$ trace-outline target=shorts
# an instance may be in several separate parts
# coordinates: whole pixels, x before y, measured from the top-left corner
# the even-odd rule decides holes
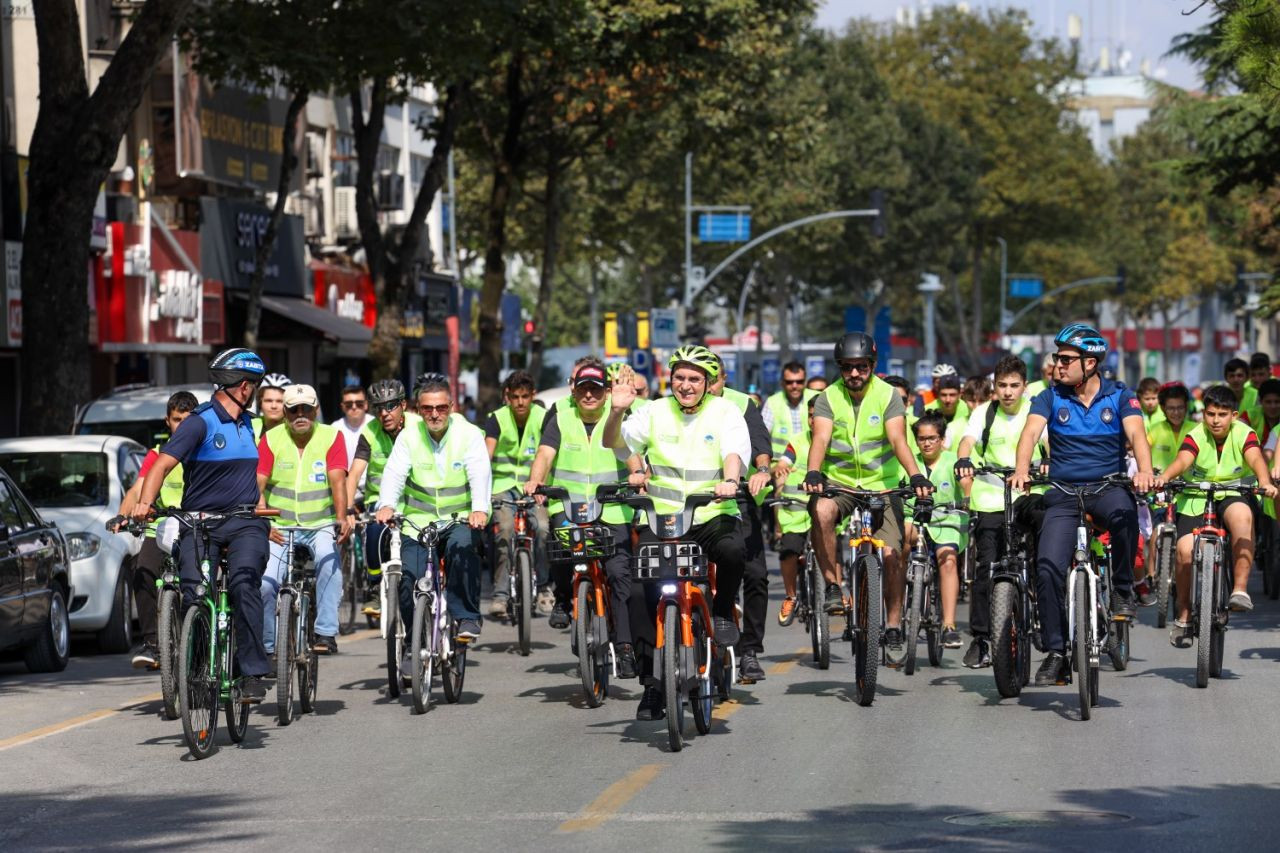
[[[880,525],[875,533],[875,537],[883,542],[885,547],[892,550],[901,551],[904,539],[904,512],[903,503],[900,498],[894,497],[888,500]],[[859,500],[846,493],[836,493],[831,498],[836,504],[839,516],[836,528],[841,528],[839,524],[859,510]]]
[[[780,557],[795,556],[800,556],[804,554],[808,535],[807,533],[785,533],[781,536],[777,551]]]
[[[1176,517],[1177,538],[1193,535],[1195,529],[1201,526],[1203,519],[1203,515],[1187,515],[1177,512]],[[1226,509],[1230,506],[1237,503],[1245,503],[1254,512],[1257,508],[1255,502],[1248,497],[1239,495],[1234,495],[1220,499],[1217,503],[1218,507],[1217,516],[1220,523],[1224,517]]]

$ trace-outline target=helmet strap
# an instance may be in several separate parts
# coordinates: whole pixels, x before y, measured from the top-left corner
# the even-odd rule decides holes
[[[236,387],[237,386],[223,386],[221,389],[226,396],[235,402],[240,410],[235,417],[242,413],[248,411],[248,405],[249,399],[241,400],[235,397],[231,392],[231,388]],[[254,394],[250,393],[249,398],[251,399]],[[237,385],[242,384],[237,382]]]

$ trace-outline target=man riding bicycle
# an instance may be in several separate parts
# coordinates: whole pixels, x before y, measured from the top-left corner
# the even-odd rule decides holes
[[[896,488],[905,472],[920,499],[932,494],[932,481],[920,472],[906,437],[905,405],[894,387],[873,375],[877,356],[875,341],[864,333],[848,333],[835,344],[834,357],[842,378],[823,391],[816,403],[804,485],[805,492],[821,493],[829,480],[838,486],[856,489],[881,490]],[[905,593],[906,573],[900,555],[904,538],[905,521],[902,500],[890,499],[875,538],[884,542],[886,618],[885,644],[891,664],[899,664],[905,652],[900,620]],[[810,538],[827,583],[828,613],[843,613],[849,605],[842,592],[835,533],[838,524],[860,509],[853,496],[840,494],[832,498],[819,498],[810,510],[815,524]]]
[[[166,477],[180,463],[184,471],[183,511],[221,514],[257,505],[260,493],[257,480],[258,452],[248,407],[266,370],[260,357],[246,348],[232,348],[217,355],[209,364],[209,377],[218,388],[210,401],[200,406],[178,426],[149,470],[132,516],[143,521],[150,513]],[[228,567],[227,583],[234,610],[237,662],[243,679],[242,694],[246,702],[260,702],[266,693],[269,667],[262,636],[263,618],[260,585],[268,554],[268,525],[266,519],[230,518],[208,529],[210,563],[216,565],[225,550]],[[178,558],[184,607],[194,603],[196,586],[202,582],[197,537],[184,534],[180,539]]]
[[[1149,491],[1155,483],[1142,411],[1136,395],[1124,385],[1100,376],[1101,364],[1108,351],[1108,343],[1095,328],[1082,324],[1071,324],[1055,336],[1056,384],[1035,397],[1017,445],[1016,469],[1010,481],[1015,489],[1026,491],[1034,447],[1047,427],[1050,452],[1050,479],[1071,483],[1095,482],[1128,471],[1126,445],[1131,446],[1137,466],[1132,482],[1139,492]],[[1039,539],[1037,565],[1038,606],[1046,657],[1035,676],[1036,686],[1067,683],[1072,665],[1065,655],[1064,602],[1066,577],[1072,558],[1078,509],[1075,496],[1051,489],[1045,496],[1045,512]],[[1139,536],[1137,509],[1134,496],[1128,489],[1112,488],[1086,498],[1085,507],[1096,525],[1110,533],[1114,559],[1115,618],[1134,618],[1133,571]]]

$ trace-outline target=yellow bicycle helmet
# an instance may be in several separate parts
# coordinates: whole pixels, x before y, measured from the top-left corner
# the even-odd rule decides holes
[[[720,371],[719,361],[715,354],[705,346],[699,345],[687,345],[675,349],[668,362],[668,369],[673,370],[680,364],[687,364],[704,372],[709,382],[718,378]]]

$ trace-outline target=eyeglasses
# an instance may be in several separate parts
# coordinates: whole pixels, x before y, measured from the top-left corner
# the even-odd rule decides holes
[[[839,362],[839,368],[842,374],[849,373],[870,373],[872,369],[871,362]]]
[[[941,441],[943,440],[943,436],[937,435],[921,436],[917,435],[916,438],[917,444],[931,443]]]
[[[343,409],[358,409],[367,408],[368,404],[366,400],[348,400],[341,403]]]
[[[291,415],[296,415],[313,416],[316,411],[316,407],[310,405],[302,404],[303,405],[291,406],[286,406],[285,411]]]
[[[1052,355],[1055,362],[1056,363],[1063,366],[1069,366],[1076,361],[1081,360],[1082,356],[1076,355],[1069,355],[1056,353]]]
[[[375,405],[373,408],[374,412],[380,414],[385,413],[389,413],[399,408],[403,404],[403,400],[396,401]]]
[[[453,407],[451,403],[433,406],[429,405],[423,405],[419,406],[419,412],[424,415],[443,415],[449,413]]]

